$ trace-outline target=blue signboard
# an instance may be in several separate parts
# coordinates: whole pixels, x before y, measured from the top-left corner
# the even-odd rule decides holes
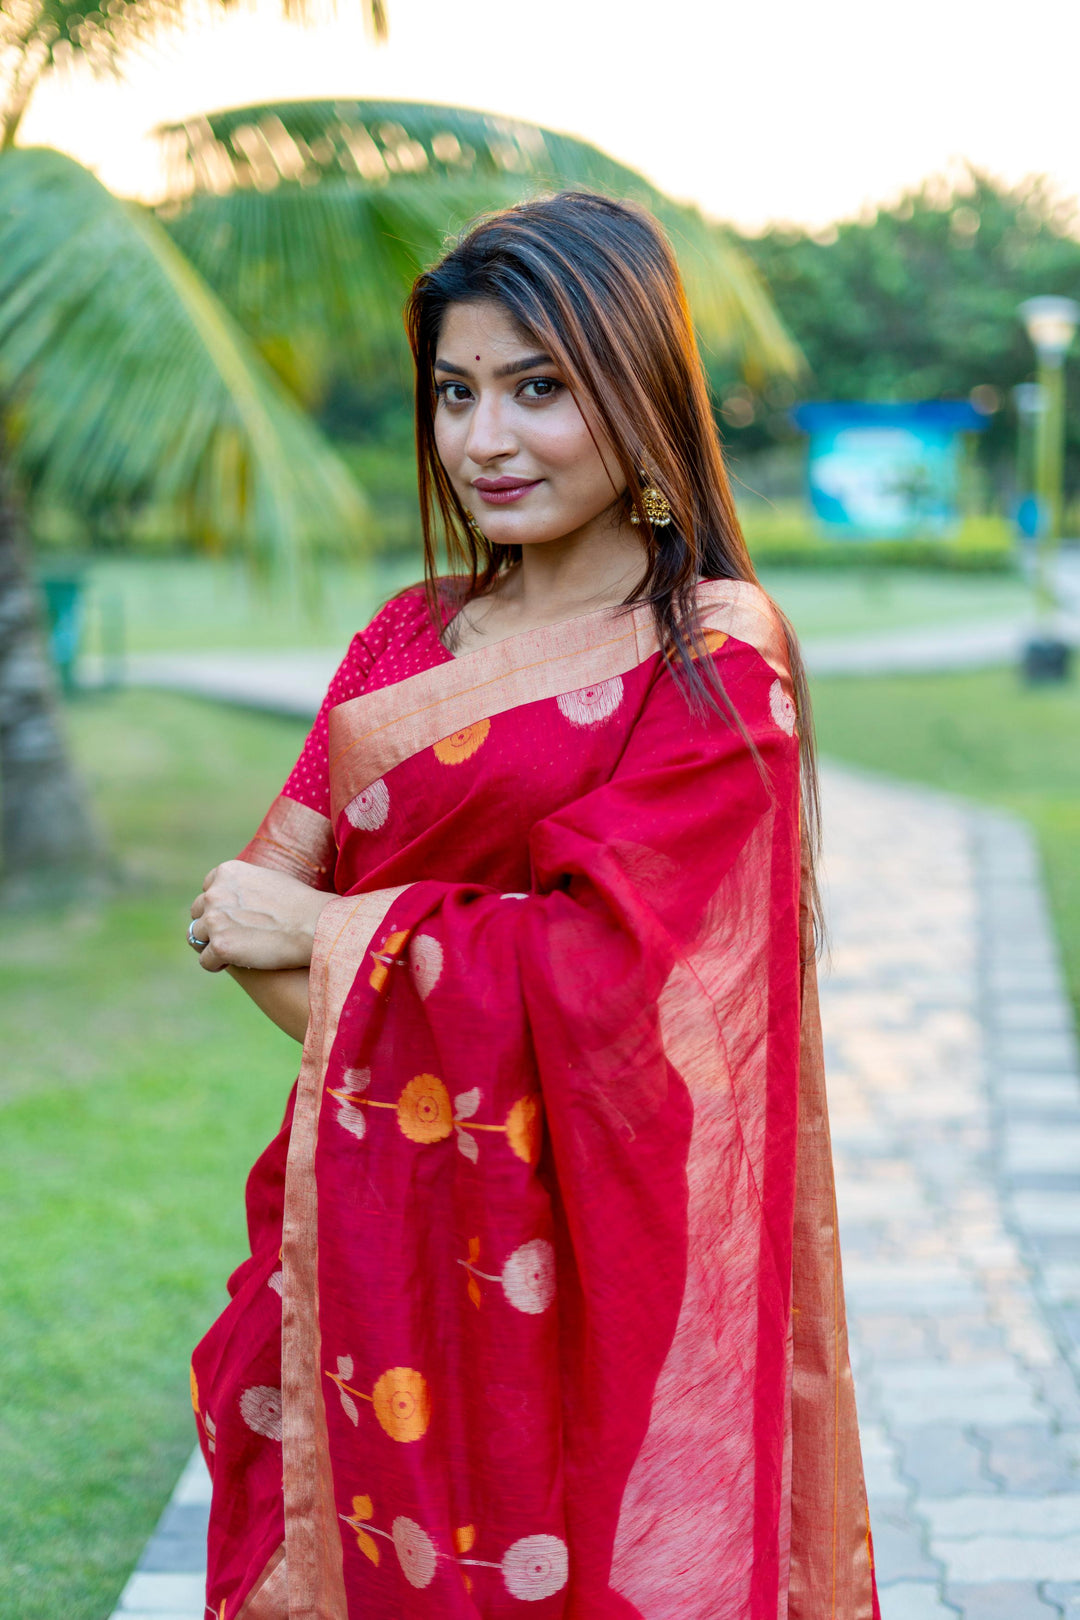
[[[960,434],[985,429],[988,419],[964,401],[928,401],[911,404],[854,403],[811,403],[800,406],[791,413],[797,425],[809,435],[808,479],[810,501],[821,529],[832,538],[892,539],[918,536],[939,537],[951,532],[959,520]]]

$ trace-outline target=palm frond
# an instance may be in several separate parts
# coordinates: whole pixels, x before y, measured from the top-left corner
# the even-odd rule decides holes
[[[78,509],[101,503],[153,500],[182,510],[192,533],[211,543],[242,545],[256,561],[290,563],[313,547],[359,542],[367,527],[366,502],[345,467],[151,213],[113,197],[89,172],[67,157],[48,149],[17,149],[0,156],[0,398],[14,408],[19,455],[47,492]]]
[[[804,364],[752,263],[724,231],[690,207],[673,202],[636,172],[584,141],[528,123],[467,109],[401,102],[347,100],[282,103],[232,109],[163,129],[174,199],[163,212],[176,239],[245,325],[271,340],[300,325],[308,337],[321,328],[360,357],[397,325],[399,304],[408,281],[472,215],[545,190],[583,187],[642,202],[656,214],[674,239],[702,341],[716,353],[735,357],[750,378],[799,374]]]

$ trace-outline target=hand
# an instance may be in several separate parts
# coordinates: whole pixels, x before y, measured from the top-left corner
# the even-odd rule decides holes
[[[333,895],[314,890],[287,874],[238,860],[228,860],[211,870],[204,881],[203,892],[191,905],[194,937],[210,941],[199,953],[200,966],[212,973],[228,967],[271,970],[309,967],[315,931],[321,911]]]

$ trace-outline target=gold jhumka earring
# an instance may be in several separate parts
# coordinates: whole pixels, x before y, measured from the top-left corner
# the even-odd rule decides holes
[[[641,501],[646,520],[652,528],[666,527],[672,522],[672,509],[666,497],[656,486],[647,480],[647,475],[643,474],[643,485]],[[642,521],[637,509],[632,509],[630,515],[630,523],[638,527]]]

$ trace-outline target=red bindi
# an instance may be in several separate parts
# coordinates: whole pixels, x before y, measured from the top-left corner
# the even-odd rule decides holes
[[[479,362],[481,358],[481,357],[478,353],[475,357],[476,361]]]

